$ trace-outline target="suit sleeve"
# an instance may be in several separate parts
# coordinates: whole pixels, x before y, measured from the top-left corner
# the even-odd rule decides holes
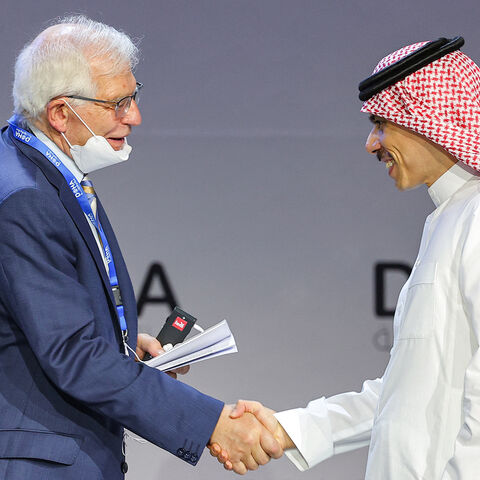
[[[282,412],[278,412],[275,416],[295,444],[296,448],[285,452],[289,459],[296,465],[298,469],[303,471],[314,466],[333,455],[360,448],[369,444],[373,420],[382,386],[382,379],[364,381],[362,392],[349,392],[333,396],[327,399],[323,397],[310,402],[306,408],[299,408]]]
[[[2,237],[0,244],[0,299],[23,334],[44,372],[56,387],[76,401],[108,417],[175,455],[179,448],[187,444],[200,456],[216,424],[223,406],[222,402],[203,394],[157,370],[135,362],[120,353],[118,346],[110,343],[96,333],[95,322],[88,292],[78,279],[72,227],[63,207],[56,196],[31,187],[14,193],[0,204],[0,230]]]
[[[466,370],[464,380],[464,390],[462,406],[462,413],[463,423],[455,441],[454,454],[447,464],[442,479],[447,480],[466,480],[478,478],[480,470],[480,351],[478,347],[480,342],[480,220],[478,208],[472,218],[463,244],[459,272],[459,284],[465,310],[470,323],[472,334],[471,342],[475,350]]]

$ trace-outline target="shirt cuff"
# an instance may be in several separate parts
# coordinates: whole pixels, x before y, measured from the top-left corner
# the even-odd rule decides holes
[[[296,448],[286,451],[287,458],[300,470],[303,471],[310,468],[333,455],[334,451],[330,421],[328,417],[328,411],[324,397],[309,403],[307,408],[294,409],[276,413],[275,416],[294,443]]]

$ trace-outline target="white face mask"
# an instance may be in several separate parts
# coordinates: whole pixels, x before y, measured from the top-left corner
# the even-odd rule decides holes
[[[72,107],[65,100],[65,103],[89,131],[92,135],[84,145],[72,145],[61,131],[61,134],[70,147],[70,153],[78,168],[85,174],[98,170],[105,167],[126,161],[129,157],[132,147],[127,142],[126,137],[123,146],[119,151],[114,150],[105,137],[96,135],[94,133]]]

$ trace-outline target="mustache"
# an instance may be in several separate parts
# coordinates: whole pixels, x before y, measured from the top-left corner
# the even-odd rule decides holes
[[[376,152],[376,154],[377,159],[381,162],[385,158],[393,160],[393,159],[389,153],[389,152],[384,149],[382,149]]]

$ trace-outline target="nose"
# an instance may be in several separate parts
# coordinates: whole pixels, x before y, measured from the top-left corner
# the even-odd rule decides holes
[[[381,147],[381,146],[378,133],[378,129],[377,127],[373,127],[369,135],[368,135],[365,147],[368,153],[373,154],[375,154]]]
[[[128,111],[122,119],[122,122],[131,126],[137,126],[141,124],[142,120],[142,118],[138,105],[135,100],[132,100],[130,107]]]

